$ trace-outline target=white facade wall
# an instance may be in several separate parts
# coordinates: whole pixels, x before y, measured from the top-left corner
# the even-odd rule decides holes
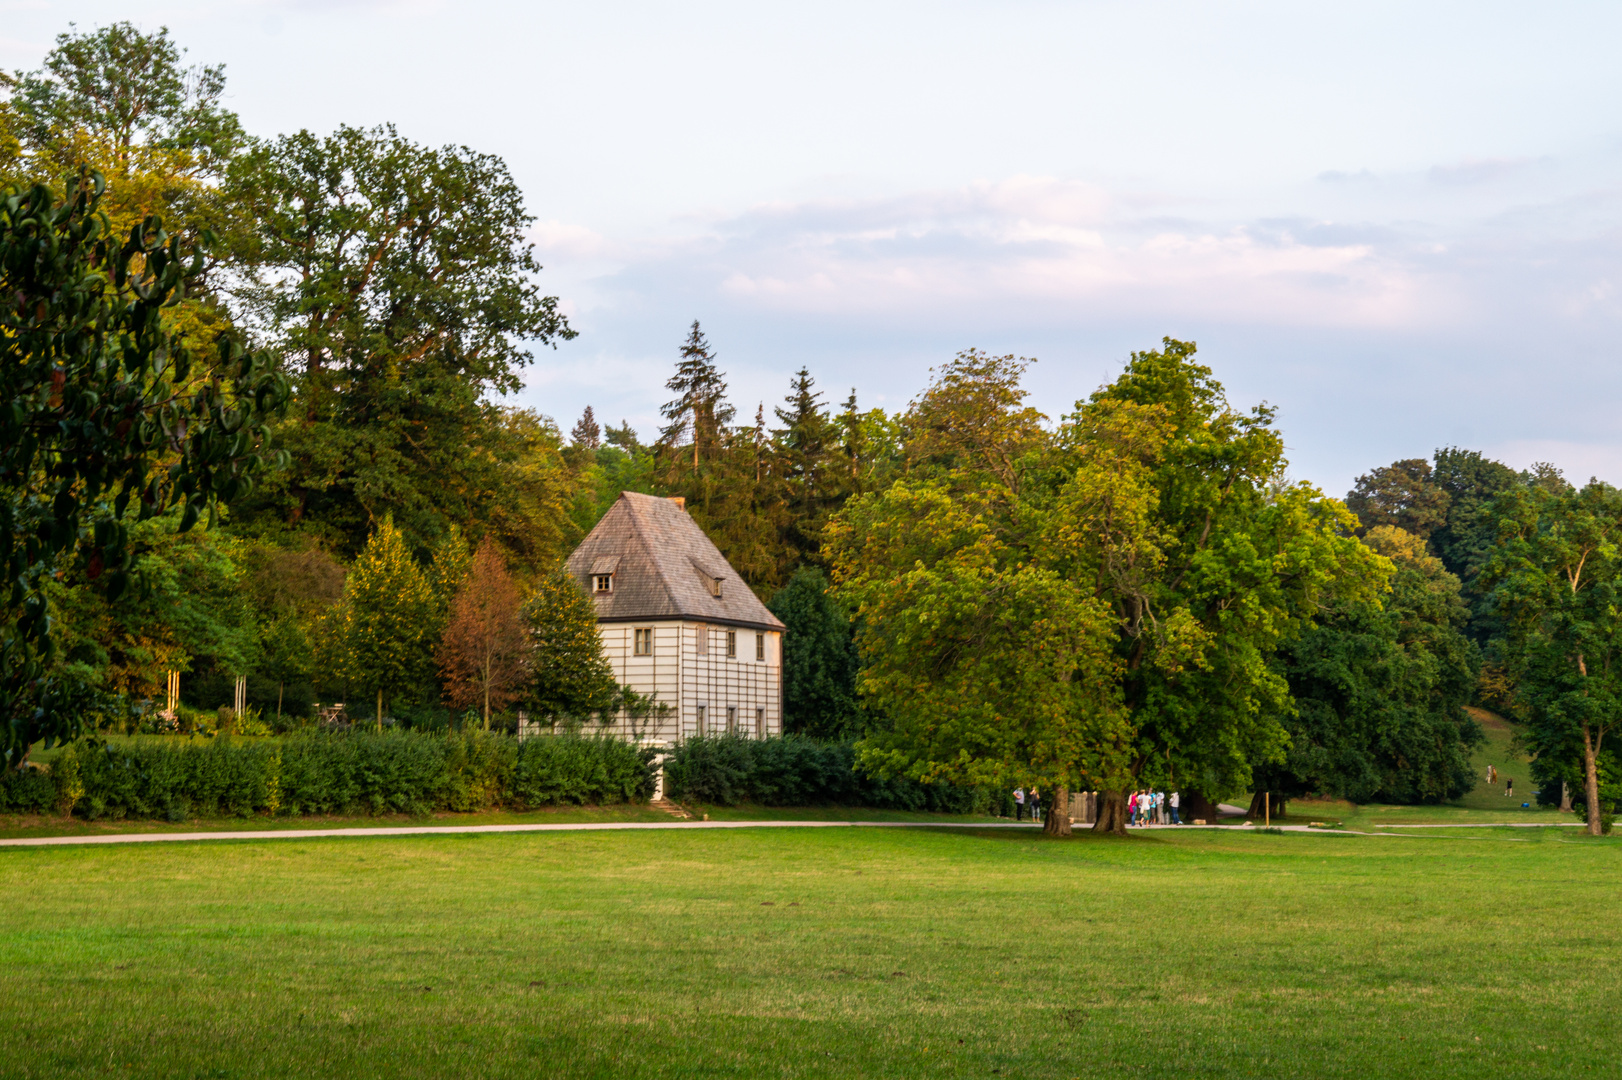
[[[626,737],[640,736],[643,741],[669,744],[699,733],[701,709],[705,734],[727,733],[729,709],[735,710],[732,731],[748,737],[779,736],[782,732],[781,697],[782,646],[781,632],[682,620],[646,621],[599,623],[603,647],[617,681],[672,707],[672,713],[658,726],[637,734],[622,719],[611,729]],[[635,654],[635,630],[653,630],[651,655]],[[727,656],[726,634],[736,633],[736,657]],[[757,635],[763,635],[764,659],[757,660]],[[701,653],[700,634],[707,640]]]

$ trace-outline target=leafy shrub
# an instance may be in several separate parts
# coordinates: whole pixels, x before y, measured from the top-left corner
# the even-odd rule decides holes
[[[393,729],[380,733],[362,729],[338,733],[307,731],[277,741],[217,739],[201,742],[149,739],[118,745],[68,747],[53,766],[52,800],[76,808],[86,816],[183,819],[193,815],[392,813],[462,812],[497,807],[521,809],[566,803],[609,803],[645,800],[653,790],[652,754],[615,740],[561,736],[534,738],[522,743],[505,735],[478,731],[439,733]],[[63,792],[70,776],[78,790]]]
[[[0,776],[0,812],[41,814],[49,812],[57,802],[57,789],[50,774],[44,770],[25,767]]]
[[[686,739],[665,760],[666,792],[673,798],[724,805],[751,802],[772,806],[839,805],[962,813],[987,811],[993,799],[983,790],[944,784],[927,785],[908,779],[887,780],[869,777],[856,771],[854,741],[823,741],[796,735],[763,740],[726,735]]]

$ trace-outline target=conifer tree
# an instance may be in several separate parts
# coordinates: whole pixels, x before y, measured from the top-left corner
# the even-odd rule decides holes
[[[575,447],[595,451],[601,444],[601,428],[595,418],[593,408],[588,404],[570,434],[571,442]]]
[[[618,690],[601,644],[594,602],[561,567],[542,577],[523,608],[523,617],[529,628],[531,682],[528,698],[539,712],[553,717],[577,718],[612,707]]]
[[[814,381],[804,366],[795,375],[785,402],[788,407],[773,410],[785,427],[776,432],[785,505],[785,542],[797,564],[818,562],[826,516],[839,501],[840,486],[836,468],[839,432],[821,402],[822,394],[814,390]]]
[[[727,384],[714,362],[715,358],[696,319],[682,348],[675,373],[665,385],[679,396],[661,407],[661,412],[671,423],[661,430],[661,442],[671,449],[679,445],[690,436],[692,451],[692,469],[697,473],[704,453],[713,454],[719,450],[724,427],[733,421],[735,411],[725,398]]]
[[[429,630],[437,603],[428,579],[411,554],[391,517],[385,517],[365,546],[345,582],[340,628],[346,674],[351,680],[376,691],[377,727],[381,731],[384,697],[416,682],[424,674]]]

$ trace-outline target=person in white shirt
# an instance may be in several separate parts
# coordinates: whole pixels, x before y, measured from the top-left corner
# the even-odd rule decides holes
[[[1014,800],[1016,811],[1016,821],[1022,820],[1025,809],[1025,793],[1023,787],[1017,787],[1014,792]]]
[[[1180,800],[1179,794],[1176,790],[1170,794],[1169,801],[1171,823],[1175,825],[1181,825],[1178,812]]]

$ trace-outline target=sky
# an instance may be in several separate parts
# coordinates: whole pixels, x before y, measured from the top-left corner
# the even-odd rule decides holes
[[[33,69],[59,32],[128,19],[149,30],[166,25],[194,62],[226,64],[229,104],[255,136],[389,122],[418,143],[464,145],[505,158],[527,199],[545,292],[557,295],[580,337],[537,352],[519,401],[570,427],[584,406],[653,438],[668,376],[689,323],[701,320],[742,417],[779,403],[802,364],[836,404],[854,389],[863,407],[904,408],[937,366],[965,347],[1032,358],[1030,400],[1055,419],[1165,336],[1195,341],[1238,407],[1275,406],[1295,477],[1339,495],[1370,467],[1460,444],[1521,467],[1550,460],[1575,480],[1622,478],[1622,204],[1622,5],[1611,3],[1302,3],[1042,2],[594,3],[209,1],[124,3],[1,3],[0,66]]]

